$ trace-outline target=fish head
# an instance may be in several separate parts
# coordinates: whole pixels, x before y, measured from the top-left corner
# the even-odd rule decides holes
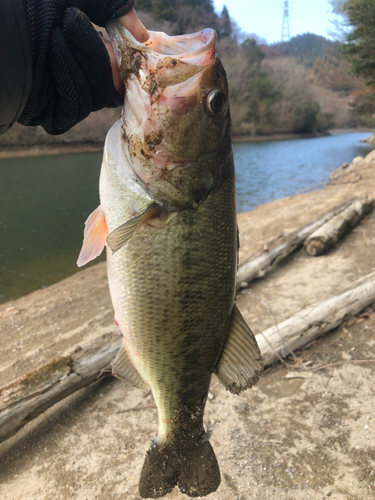
[[[107,28],[114,48],[121,75],[126,87],[124,107],[121,119],[125,154],[137,176],[154,196],[171,207],[194,205],[205,199],[220,181],[224,156],[231,156],[230,133],[230,116],[228,98],[228,85],[225,71],[215,50],[216,32],[210,28],[194,34],[178,36],[171,36],[158,32],[150,32],[150,38],[144,45],[135,40],[133,36],[116,21],[112,21]]]

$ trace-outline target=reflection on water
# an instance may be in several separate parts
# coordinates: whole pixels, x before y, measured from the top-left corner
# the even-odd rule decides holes
[[[0,304],[67,277],[77,271],[76,262],[82,241],[83,225],[87,217],[99,204],[98,186],[101,158],[101,153],[80,154],[9,159],[0,161]],[[355,156],[367,154],[372,148],[368,145],[359,143],[360,139],[367,137],[367,133],[352,133],[321,138],[255,143],[234,144],[234,152],[237,180],[237,200],[239,212],[250,210],[260,204],[282,197],[290,195],[328,180],[329,172],[343,162],[349,162]],[[96,260],[104,260],[104,253]]]

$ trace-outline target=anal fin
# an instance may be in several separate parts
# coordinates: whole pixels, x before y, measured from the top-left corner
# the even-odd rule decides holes
[[[215,372],[221,383],[232,393],[237,394],[246,389],[254,385],[258,380],[263,368],[263,364],[260,351],[255,338],[249,327],[243,318],[236,305],[234,305],[231,319],[225,344],[222,352],[216,367]]]
[[[112,363],[112,375],[119,379],[125,380],[131,383],[135,386],[141,389],[149,389],[148,385],[144,381],[141,376],[132,363],[129,358],[123,345]]]

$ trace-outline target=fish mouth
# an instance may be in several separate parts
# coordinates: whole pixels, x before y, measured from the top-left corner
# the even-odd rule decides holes
[[[140,66],[139,61],[130,61],[129,56],[133,59],[137,59],[136,54],[144,56],[147,61],[147,70],[154,71],[161,69],[161,65],[165,64],[166,70],[171,69],[174,73],[179,72],[177,66],[187,62],[191,66],[196,67],[200,71],[206,66],[211,65],[214,61],[216,52],[215,48],[216,36],[215,30],[208,28],[196,33],[176,36],[170,36],[161,32],[149,31],[150,38],[144,43],[137,41],[131,33],[121,25],[117,19],[112,19],[107,23],[106,28],[110,38],[120,70],[127,63],[129,73],[136,73]],[[185,74],[185,78],[193,75]],[[176,84],[175,80],[169,84]]]
[[[202,31],[190,34],[175,36],[170,36],[164,33],[149,31],[150,37],[143,45],[159,56],[173,56],[176,60],[187,59],[192,59],[200,55],[208,52],[214,47],[216,39],[216,33],[213,29],[207,28]]]
[[[188,196],[185,192],[190,184],[186,179],[181,184],[180,177],[187,178],[190,167],[196,164],[198,157],[193,147],[186,152],[186,134],[180,131],[176,133],[176,122],[186,119],[186,130],[194,116],[194,110],[202,108],[206,89],[202,82],[217,61],[215,42],[217,33],[211,29],[205,29],[196,33],[171,37],[165,33],[150,31],[150,39],[144,43],[138,42],[129,31],[124,28],[118,20],[111,20],[106,27],[109,34],[121,75],[126,87],[124,107],[121,117],[123,125],[123,148],[127,161],[135,175],[145,187],[161,199],[168,200],[170,206],[188,202]]]

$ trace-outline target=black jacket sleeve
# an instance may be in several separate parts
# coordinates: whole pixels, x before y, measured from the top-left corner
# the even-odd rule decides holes
[[[0,133],[4,132],[17,120],[25,106],[31,89],[32,79],[32,64],[31,51],[26,18],[22,1],[20,0],[0,0]]]
[[[134,4],[134,0],[0,0],[0,132],[3,132],[16,120],[23,125],[35,126],[40,125],[50,134],[62,134],[88,116],[90,112],[106,107],[113,107],[122,104],[122,98],[116,91],[113,85],[112,74],[108,52],[93,27],[91,21],[100,26],[104,26],[111,17],[118,17],[130,11]]]

